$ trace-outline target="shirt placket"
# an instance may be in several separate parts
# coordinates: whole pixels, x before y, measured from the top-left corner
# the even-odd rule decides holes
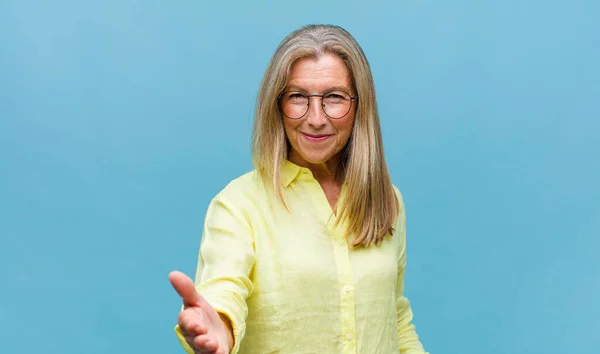
[[[354,277],[350,261],[348,243],[344,235],[342,225],[334,227],[335,221],[332,210],[322,189],[318,183],[308,171],[302,173],[305,178],[312,189],[317,211],[328,229],[332,239],[334,255],[338,276],[340,295],[340,301],[341,333],[337,333],[341,339],[341,353],[346,354],[353,354],[357,353],[356,337],[355,304]]]
[[[342,353],[356,353],[356,335],[355,312],[355,296],[353,276],[350,261],[348,243],[339,230],[333,233],[336,236],[334,240],[334,254],[338,272],[340,291],[341,329],[341,334],[342,341],[341,345]]]

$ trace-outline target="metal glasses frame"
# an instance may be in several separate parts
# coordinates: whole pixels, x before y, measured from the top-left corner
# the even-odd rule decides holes
[[[277,96],[277,105],[282,115],[284,115],[286,118],[294,120],[301,119],[306,116],[310,108],[311,97],[321,97],[321,107],[325,115],[330,119],[341,119],[345,117],[350,111],[352,109],[353,103],[358,98],[358,94],[354,96],[352,96],[347,92],[339,90],[334,90],[321,94],[316,94],[308,95],[303,92],[299,91],[285,91],[281,93]],[[340,117],[335,118],[328,115],[325,109],[325,105],[323,102],[323,97],[334,92],[342,92],[346,94],[350,97],[351,103],[346,113]],[[307,97],[308,101],[305,113],[299,117],[295,118],[290,117],[285,114],[281,105],[281,100],[282,96],[287,93],[297,93]]]

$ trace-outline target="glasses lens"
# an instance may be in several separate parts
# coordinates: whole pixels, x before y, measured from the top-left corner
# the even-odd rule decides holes
[[[341,91],[334,91],[326,94],[322,97],[322,106],[323,110],[327,116],[333,119],[340,119],[347,115],[351,108],[352,104],[352,98],[348,93]],[[309,106],[309,97],[305,94],[301,92],[284,92],[280,98],[280,108],[285,116],[292,119],[297,119],[301,118],[307,113]]]
[[[352,101],[350,95],[347,93],[339,91],[335,91],[326,94],[323,98],[323,108],[326,114],[331,118],[338,119],[344,117],[350,110]]]
[[[280,102],[282,111],[285,116],[292,119],[297,119],[303,117],[306,113],[308,109],[309,101],[308,97],[302,93],[298,92],[286,92],[281,96],[281,100]]]

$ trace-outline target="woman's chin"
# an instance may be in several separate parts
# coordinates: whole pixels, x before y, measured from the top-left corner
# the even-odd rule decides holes
[[[312,153],[308,152],[308,153],[301,154],[303,160],[310,164],[316,165],[325,163],[326,162],[330,159],[330,156],[320,153]]]

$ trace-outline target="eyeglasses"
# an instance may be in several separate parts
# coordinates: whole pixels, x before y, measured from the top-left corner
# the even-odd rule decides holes
[[[352,97],[347,92],[341,91],[333,91],[320,95],[316,94],[310,95],[297,91],[286,91],[278,96],[278,105],[283,115],[290,119],[299,119],[305,116],[309,109],[310,103],[310,97],[321,97],[321,106],[325,114],[332,119],[340,119],[346,116],[350,111],[353,101],[357,99],[358,95]]]

